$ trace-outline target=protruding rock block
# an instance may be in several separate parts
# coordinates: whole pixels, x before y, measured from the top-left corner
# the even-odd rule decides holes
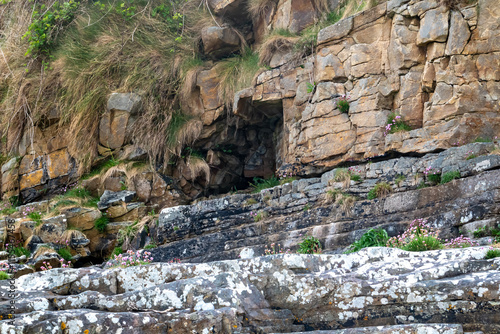
[[[139,111],[141,107],[141,100],[140,96],[134,93],[112,93],[108,100],[107,107],[107,111],[101,118],[99,129],[99,141],[102,146],[114,149],[119,148],[130,140],[131,128],[135,120],[135,116]]]
[[[222,27],[215,26],[203,28],[201,32],[201,36],[203,44],[203,50],[205,54],[215,58],[226,56],[238,50],[240,45],[240,39],[238,35],[232,28],[226,26]]]

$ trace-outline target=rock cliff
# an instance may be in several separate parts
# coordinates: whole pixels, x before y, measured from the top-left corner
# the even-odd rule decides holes
[[[486,251],[499,248],[500,237],[500,9],[497,0],[391,0],[387,1],[251,0],[208,0],[201,3],[172,1],[168,4],[153,1],[144,7],[80,1],[55,10],[72,10],[51,34],[54,55],[40,53],[21,67],[12,46],[27,47],[21,39],[12,42],[25,15],[36,21],[37,14],[27,14],[18,1],[1,3],[0,44],[7,46],[0,68],[9,73],[0,79],[0,113],[1,191],[0,215],[5,225],[0,231],[0,287],[0,333],[181,333],[489,333],[500,333],[500,259],[485,259]],[[408,252],[397,248],[371,247],[349,255],[347,249],[373,228],[384,229],[390,238],[402,234],[415,220],[424,220],[442,240],[466,236],[474,239],[474,247]],[[322,254],[295,254],[305,236],[313,236],[321,245]],[[87,91],[73,91],[67,82],[86,82]],[[146,261],[128,268],[128,260],[146,255]],[[69,55],[84,40],[86,51]],[[15,269],[10,280],[4,280],[8,265]],[[109,33],[98,24],[102,20],[112,28]],[[265,181],[272,185],[260,191]]]

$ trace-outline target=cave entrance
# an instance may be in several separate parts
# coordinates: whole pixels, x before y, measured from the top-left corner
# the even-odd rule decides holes
[[[244,158],[243,177],[249,182],[253,182],[253,178],[268,178],[274,175],[277,166],[281,164],[281,150],[283,138],[283,105],[282,100],[276,100],[261,102],[251,101],[250,97],[248,98],[240,98],[236,107],[235,114],[242,118],[245,122],[245,137],[247,145],[247,153]]]

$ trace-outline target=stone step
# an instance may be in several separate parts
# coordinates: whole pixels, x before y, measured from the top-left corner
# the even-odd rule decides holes
[[[368,327],[352,328],[336,330],[325,330],[301,332],[290,332],[285,334],[363,334],[367,333],[372,334],[418,334],[422,333],[445,334],[464,334],[462,325],[458,324],[406,324],[404,325],[400,325],[378,326]],[[282,332],[271,332],[273,334],[284,333]],[[481,332],[473,332],[477,334]]]

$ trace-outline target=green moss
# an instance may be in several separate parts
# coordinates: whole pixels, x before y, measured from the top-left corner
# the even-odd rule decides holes
[[[455,179],[459,179],[461,176],[460,172],[458,171],[451,171],[443,174],[441,177],[440,183],[443,184],[447,183]]]

